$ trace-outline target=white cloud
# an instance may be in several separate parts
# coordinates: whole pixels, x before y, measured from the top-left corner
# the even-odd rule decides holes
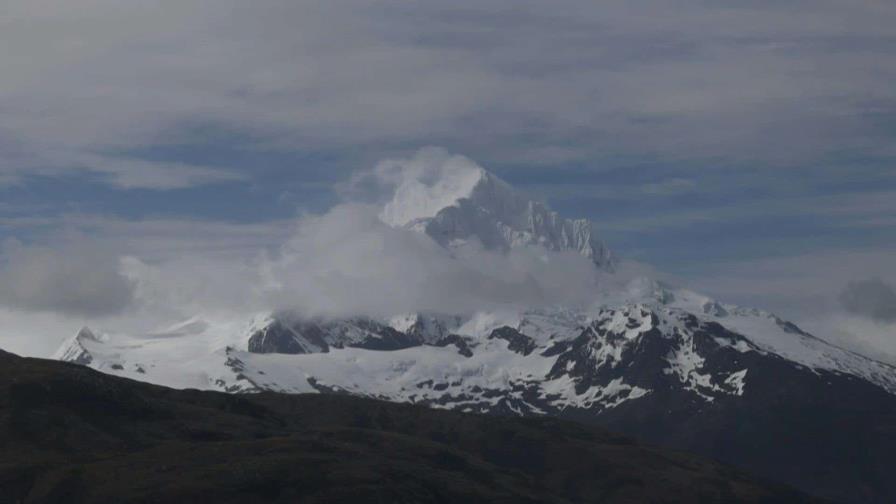
[[[73,236],[49,246],[26,246],[13,240],[4,243],[0,260],[0,304],[31,311],[42,311],[83,316],[105,316],[119,313],[128,308],[133,300],[134,285],[121,273],[118,258],[112,252],[96,246],[83,236]]]
[[[28,311],[0,306],[0,349],[25,356],[48,357],[63,343],[65,339],[70,338],[81,327],[91,321],[87,318],[82,318],[75,316],[55,313]]]
[[[838,251],[822,251],[792,256],[719,263],[705,266],[688,280],[690,287],[726,301],[773,310],[779,315],[796,323],[813,334],[859,352],[896,364],[896,325],[880,317],[876,320],[845,308],[841,301],[842,293],[851,285],[874,277],[891,286],[896,280],[896,250],[855,249]],[[878,288],[872,290],[874,301],[882,301]],[[868,298],[868,292],[862,291],[863,298]]]
[[[449,251],[419,232],[390,227],[378,219],[378,207],[350,204],[337,206],[325,214],[300,218],[293,233],[273,253],[259,249],[243,255],[210,257],[199,254],[183,254],[150,263],[135,257],[126,258],[124,272],[136,285],[135,297],[141,308],[171,318],[220,311],[249,315],[256,311],[287,309],[316,314],[386,316],[413,311],[464,313],[504,306],[586,305],[594,300],[594,289],[599,277],[589,260],[575,253],[556,253],[537,248],[504,253],[487,251],[474,244],[462,250]]]
[[[297,233],[267,266],[271,300],[285,308],[298,306],[307,311],[344,314],[357,313],[388,315],[411,311],[435,311],[463,313],[505,305],[539,306],[559,304],[582,305],[592,301],[597,275],[590,261],[575,253],[554,253],[541,249],[513,250],[506,254],[484,250],[474,244],[464,250],[451,252],[421,233],[387,226],[378,219],[376,206],[341,205],[320,217],[307,218],[300,225]]]
[[[245,179],[246,175],[231,171],[175,162],[153,162],[137,159],[106,156],[72,156],[68,162],[72,162],[77,159],[83,165],[86,170],[107,176],[110,184],[126,189],[135,188],[162,189],[175,189],[207,184]]]
[[[540,247],[491,252],[475,241],[461,248],[446,249],[421,232],[388,225],[379,217],[383,206],[349,203],[336,206],[322,215],[305,215],[294,222],[251,225],[156,220],[133,222],[89,216],[69,216],[59,223],[71,232],[50,235],[43,244],[10,243],[4,251],[0,280],[0,303],[9,312],[45,312],[48,319],[71,318],[71,332],[87,320],[103,317],[102,326],[133,331],[148,331],[163,322],[203,314],[221,314],[246,320],[255,312],[273,310],[297,310],[312,314],[389,316],[414,311],[465,313],[503,307],[586,306],[595,301],[595,288],[600,280],[591,260],[574,252],[553,252]],[[480,169],[467,158],[447,156],[443,151],[426,150],[408,163],[383,162],[376,166],[373,177],[398,190],[410,180],[421,181],[434,174],[421,167]],[[17,320],[33,320],[34,316],[20,316]]]
[[[733,198],[730,202],[720,206],[694,208],[686,206],[678,209],[671,208],[661,213],[616,219],[602,224],[602,228],[631,232],[651,232],[661,229],[684,228],[711,223],[734,226],[741,222],[753,219],[786,218],[803,218],[822,219],[827,226],[844,229],[888,227],[896,220],[896,192],[887,190],[881,191],[870,191],[866,190],[820,195],[783,197],[773,192],[767,195],[744,200]],[[611,187],[598,197],[610,199],[631,200],[644,197],[637,193]],[[653,184],[645,185],[645,192],[655,194],[675,194],[675,190],[687,191],[690,184],[684,184],[680,187],[662,187],[664,183],[658,183],[655,188]],[[577,195],[576,188],[561,187],[564,196]],[[695,184],[689,189],[697,189]]]

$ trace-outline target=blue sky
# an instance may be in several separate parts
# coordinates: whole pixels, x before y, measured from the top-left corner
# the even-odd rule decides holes
[[[873,278],[896,283],[896,83],[896,4],[878,1],[682,2],[491,1],[436,3],[381,2],[187,1],[131,5],[102,0],[82,0],[57,4],[12,0],[3,8],[0,86],[0,238],[30,245],[55,243],[68,232],[119,244],[122,253],[132,253],[139,234],[156,237],[151,256],[177,255],[186,242],[225,244],[271,246],[275,235],[302,212],[321,213],[339,200],[338,184],[382,159],[434,145],[469,157],[568,216],[591,218],[602,225],[607,242],[619,255],[644,262],[680,282],[737,301],[758,303],[808,321],[831,306],[848,283]],[[882,325],[879,340],[893,331]]]

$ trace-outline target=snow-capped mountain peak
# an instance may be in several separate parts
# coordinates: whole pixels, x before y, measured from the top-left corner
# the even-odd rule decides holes
[[[597,226],[587,219],[565,219],[541,202],[532,199],[498,177],[465,158],[458,156],[438,157],[423,164],[415,164],[397,179],[393,195],[380,212],[380,219],[392,226],[413,229],[426,233],[438,243],[449,248],[461,247],[473,242],[489,250],[507,251],[514,248],[539,246],[551,251],[575,251],[589,258],[601,269],[612,269],[612,254],[598,237]]]
[[[456,205],[462,199],[471,198],[476,188],[490,176],[485,170],[464,159],[449,158],[436,168],[425,170],[418,170],[408,174],[396,185],[392,199],[386,203],[380,215],[382,221],[394,227],[406,226],[419,220],[432,218],[444,208]]]
[[[76,334],[64,342],[51,358],[55,359],[72,362],[85,365],[91,364],[94,360],[88,347],[93,344],[100,344],[105,340],[93,332],[90,328],[85,326],[80,329]]]

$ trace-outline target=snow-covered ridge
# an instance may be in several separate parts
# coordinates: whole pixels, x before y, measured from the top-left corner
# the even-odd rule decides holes
[[[811,369],[832,371],[859,377],[884,388],[896,395],[896,367],[864,356],[829,343],[802,330],[794,324],[766,311],[753,308],[746,308],[719,302],[687,290],[666,291],[665,305],[687,312],[698,314],[705,320],[717,323],[732,331],[746,336],[757,349],[783,358]]]
[[[381,320],[359,318],[310,321],[293,317],[257,317],[258,322],[226,336],[215,332],[236,327],[192,322],[188,326],[205,328],[206,333],[133,338],[120,335],[98,335],[83,329],[56,355],[111,373],[166,385],[243,392],[270,390],[284,392],[338,391],[396,401],[415,402],[462,410],[541,414],[576,409],[603,411],[637,400],[649,400],[656,390],[674,389],[705,403],[740,396],[749,391],[751,379],[764,370],[746,363],[771,358],[787,362],[796,370],[831,371],[860,378],[896,394],[896,368],[835,347],[803,333],[794,333],[791,325],[768,313],[719,304],[683,290],[661,294],[662,302],[648,299],[579,312],[561,308],[498,314],[481,313],[467,318],[415,314]],[[261,337],[268,345],[252,347]]]

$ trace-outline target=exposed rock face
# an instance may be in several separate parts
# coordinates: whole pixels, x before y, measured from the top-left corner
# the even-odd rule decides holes
[[[511,327],[503,326],[492,331],[488,338],[491,339],[500,339],[508,342],[508,350],[527,356],[535,350],[536,344],[534,340]]]
[[[402,332],[382,323],[367,318],[354,318],[342,320],[302,319],[288,316],[283,318],[276,318],[250,335],[248,342],[248,350],[253,353],[272,353],[291,354],[326,353],[332,348],[343,348],[347,347],[386,351],[412,347],[423,343],[423,336],[419,329],[413,332]]]
[[[290,324],[275,320],[268,325],[260,329],[249,337],[248,344],[248,351],[255,353],[268,353],[299,354],[319,352],[325,352],[330,349],[325,339],[325,334],[319,326],[312,324]]]
[[[451,345],[455,347],[460,355],[467,357],[472,357],[473,353],[468,344],[466,339],[459,335],[455,334],[450,334],[437,341],[434,346],[443,347]]]

